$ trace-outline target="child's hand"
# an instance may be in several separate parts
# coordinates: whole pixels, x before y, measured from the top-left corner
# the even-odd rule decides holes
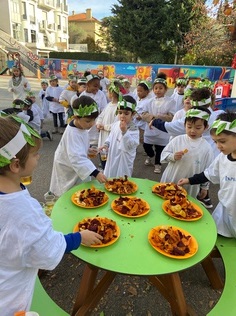
[[[99,172],[96,177],[96,180],[100,182],[101,183],[105,183],[107,180],[106,176],[101,172]]]
[[[183,178],[179,180],[177,184],[178,185],[183,186],[185,184],[189,184],[189,179],[187,178]]]
[[[181,160],[184,155],[184,152],[182,151],[178,152],[177,151],[174,155],[174,158],[177,162],[177,160]]]
[[[123,121],[120,121],[120,128],[122,133],[126,133],[128,126],[127,128],[127,123]]]
[[[148,125],[149,125],[149,129],[153,129],[153,128],[152,124],[154,120],[151,120]]]
[[[81,236],[81,243],[82,243],[87,246],[89,246],[95,244],[101,244],[101,239],[102,241],[103,237],[97,233],[89,230],[85,230],[80,232]]]
[[[149,112],[144,112],[143,114],[142,112],[141,118],[142,116],[142,120],[148,123],[150,123],[153,119],[153,114],[147,113]]]
[[[98,130],[104,130],[104,125],[100,124],[97,124],[96,126]]]

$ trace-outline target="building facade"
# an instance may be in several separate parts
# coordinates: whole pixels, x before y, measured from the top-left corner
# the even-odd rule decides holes
[[[16,40],[16,51],[17,49],[17,43],[25,46],[32,51],[32,53],[41,57],[48,57],[50,51],[64,51],[68,49],[68,9],[67,0],[1,0],[0,21],[0,29],[10,35],[14,39]],[[5,51],[9,51],[8,47],[5,47],[1,46]]]

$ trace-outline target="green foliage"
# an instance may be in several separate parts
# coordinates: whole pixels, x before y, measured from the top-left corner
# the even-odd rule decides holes
[[[97,53],[73,52],[50,52],[49,57],[49,58],[60,59],[80,60],[85,60],[102,61],[109,61],[109,55],[106,53]]]
[[[69,22],[68,27],[68,31],[70,40],[70,44],[80,44],[81,42],[81,41],[85,39],[87,35],[85,31],[79,27],[78,28],[78,23],[74,22]]]
[[[115,4],[112,8],[112,12],[114,16],[109,22],[110,35],[116,47],[129,52],[133,58],[132,61],[152,62],[159,63],[173,62],[175,53],[175,46],[181,46],[183,41],[183,34],[188,31],[190,24],[189,14],[195,1],[191,0],[184,0],[180,2],[175,0],[165,1],[167,0],[118,0],[119,5]]]

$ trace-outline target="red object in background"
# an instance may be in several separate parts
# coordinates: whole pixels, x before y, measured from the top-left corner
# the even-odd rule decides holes
[[[233,61],[232,62],[232,66],[231,67],[235,69],[236,69],[236,54],[234,54]]]
[[[218,82],[220,83],[216,83],[214,87],[214,92],[216,96],[216,97],[221,98],[230,97],[231,89],[232,88],[230,83],[228,82]],[[221,91],[220,95],[218,95],[219,93],[219,88],[222,88]]]

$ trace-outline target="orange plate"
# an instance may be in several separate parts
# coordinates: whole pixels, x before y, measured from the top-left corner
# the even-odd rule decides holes
[[[115,228],[116,230],[117,237],[112,240],[109,242],[105,244],[97,244],[89,246],[82,244],[80,245],[86,246],[84,247],[95,248],[99,248],[106,247],[111,245],[117,241],[120,235],[120,229],[118,225],[116,224]],[[75,232],[79,232],[78,226],[80,222],[74,226],[73,230],[74,234]],[[93,217],[91,218],[88,219],[98,218],[96,219],[101,220],[104,218],[98,217]]]
[[[186,221],[196,221],[200,219],[203,215],[203,212],[201,208],[196,204],[192,202],[190,202],[193,207],[201,214],[199,217],[195,218],[187,218],[187,219],[183,217],[178,216],[168,208],[170,204],[170,200],[165,200],[162,205],[162,210],[163,208],[164,212],[170,216],[179,220]]]
[[[135,193],[138,189],[138,188],[137,184],[132,181],[128,180],[129,183],[132,183],[133,187],[133,191],[129,193],[124,193],[126,192],[121,193],[111,190],[110,191],[107,187],[107,181],[104,186],[106,190],[112,193],[122,195],[122,194],[129,195]],[[111,180],[109,181],[114,180],[116,179],[114,179],[108,179],[108,181]],[[119,180],[118,178],[117,180]]]
[[[165,197],[154,192],[153,192],[156,187],[162,186],[164,186],[162,185],[166,183],[158,183],[154,185],[153,184],[152,190],[153,194],[154,194],[164,199],[169,199],[168,197],[166,198]],[[183,188],[180,186],[179,187],[180,189],[185,196],[187,196],[187,191]],[[171,196],[174,197],[174,195]]]
[[[86,206],[77,202],[77,198],[76,195],[81,191],[78,191],[74,193],[71,197],[71,201],[76,205],[83,208],[90,209],[98,208],[104,205],[108,202],[109,198],[107,194],[105,194],[105,196],[107,199],[106,201],[101,204],[97,206]]]
[[[148,209],[144,212],[138,215],[134,215],[134,216],[121,213],[114,209],[115,205],[115,201],[119,199],[118,198],[113,201],[112,200],[111,206],[112,210],[116,213],[122,216],[130,218],[136,218],[144,216],[149,213],[150,209],[150,206],[149,205],[145,200],[141,199],[140,200],[146,204],[146,206]],[[121,197],[126,197],[130,199],[139,199],[138,197],[132,196],[123,196]]]
[[[175,226],[171,226],[174,230],[178,230],[182,232],[185,235],[190,235],[191,237],[190,246],[189,244],[190,250],[191,251],[183,256],[172,255],[157,247],[152,244],[152,240],[153,230],[158,230],[160,229],[170,227],[167,225],[159,225],[161,226],[157,226],[151,229],[148,235],[148,238],[149,242],[154,249],[163,255],[171,258],[178,259],[187,259],[193,256],[197,252],[198,248],[198,244],[195,238],[189,233],[183,229]]]

